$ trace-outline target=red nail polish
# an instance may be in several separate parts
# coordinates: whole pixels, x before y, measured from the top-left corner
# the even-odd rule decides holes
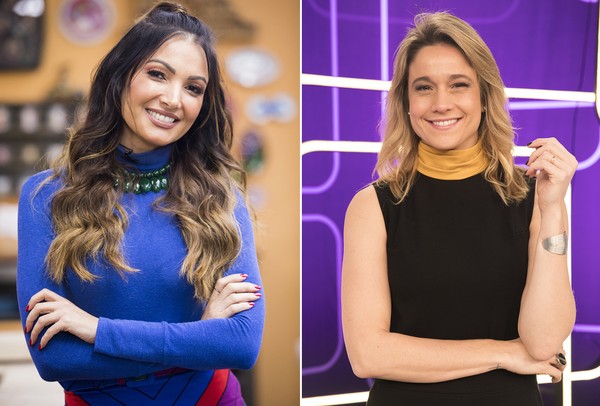
[[[25,312],[29,312],[29,305],[27,305],[25,310],[27,311]]]
[[[42,348],[41,345],[42,344],[38,345],[38,350],[40,350],[41,352]]]
[[[250,307],[253,307],[254,305],[254,303],[253,302],[249,302]]]
[[[263,295],[260,293],[255,293],[255,296],[260,297]]]
[[[32,346],[33,346],[33,342],[31,338],[29,341],[29,345]]]
[[[26,325],[24,328],[24,333],[28,333],[28,330]]]
[[[243,273],[239,275],[242,277],[245,278],[249,277],[248,276],[248,275]]]
[[[263,288],[259,285],[255,285],[255,289],[260,289]]]

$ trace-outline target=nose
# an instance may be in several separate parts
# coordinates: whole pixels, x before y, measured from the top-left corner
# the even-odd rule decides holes
[[[444,89],[439,89],[436,93],[432,105],[432,110],[435,112],[446,112],[450,110],[454,107],[454,104],[452,96],[449,92]]]
[[[160,100],[161,104],[166,108],[173,110],[175,110],[181,107],[181,99],[182,93],[180,89],[176,86],[168,86],[161,95]]]

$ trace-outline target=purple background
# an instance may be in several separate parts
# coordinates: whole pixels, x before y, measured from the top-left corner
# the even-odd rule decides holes
[[[400,0],[302,0],[302,73],[389,80],[395,50],[416,14],[422,11],[448,10],[472,24],[489,46],[497,61],[506,86],[515,87],[594,92],[595,82],[598,9],[597,0],[502,0],[492,1],[470,0],[440,1]],[[302,331],[303,397],[369,390],[370,382],[353,376],[344,350],[339,321],[339,284],[342,249],[343,220],[348,203],[356,191],[371,181],[376,154],[340,153],[313,153],[303,157],[302,294]],[[514,123],[517,128],[517,145],[523,145],[538,137],[556,137],[578,158],[580,167],[573,180],[572,249],[573,285],[578,306],[577,325],[600,325],[600,272],[599,226],[600,189],[597,184],[600,173],[600,134],[599,121],[593,104],[579,103],[533,102],[513,99],[511,109]],[[337,89],[304,85],[302,89],[302,139],[379,141],[378,126],[381,111],[382,93],[375,91]],[[577,332],[578,326],[573,335],[573,370],[588,369],[600,363],[600,334]],[[574,405],[592,404],[587,399],[600,395],[600,381],[573,382]],[[388,47],[382,51],[380,8],[381,4],[388,4]],[[542,385],[542,392],[552,391],[549,385]]]

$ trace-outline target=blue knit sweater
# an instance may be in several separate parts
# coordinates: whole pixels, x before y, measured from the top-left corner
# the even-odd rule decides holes
[[[264,298],[259,299],[253,308],[226,319],[200,320],[204,307],[194,297],[194,289],[179,272],[186,253],[186,247],[174,216],[152,209],[152,203],[162,192],[137,195],[125,193],[123,202],[129,217],[129,226],[125,231],[122,248],[126,262],[140,272],[126,274],[124,279],[103,261],[87,261],[88,269],[99,278],[93,283],[84,282],[67,270],[65,281],[60,284],[53,283],[47,275],[44,261],[54,234],[49,212],[51,197],[60,185],[59,180],[52,180],[35,194],[36,189],[51,173],[46,171],[32,176],[23,186],[19,204],[19,238],[17,280],[18,301],[23,323],[27,315],[24,309],[31,296],[43,288],[52,290],[68,299],[87,312],[100,318],[95,344],[89,344],[66,332],[59,333],[40,351],[36,345],[30,348],[32,358],[42,378],[49,381],[60,381],[63,387],[86,386],[84,380],[101,380],[134,377],[173,367],[203,370],[228,368],[249,369],[255,364],[261,343],[265,311]],[[248,273],[247,282],[261,285],[250,218],[242,198],[238,196],[235,212],[242,239],[241,253],[225,274]],[[170,155],[170,147],[163,147],[147,153],[132,155],[137,161],[136,166],[143,171],[158,169],[166,164]]]

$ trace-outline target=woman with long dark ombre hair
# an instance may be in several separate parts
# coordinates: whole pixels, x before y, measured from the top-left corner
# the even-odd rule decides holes
[[[22,322],[33,360],[42,378],[62,384],[67,405],[154,404],[243,405],[240,387],[230,368],[248,369],[255,363],[261,343],[265,309],[251,223],[244,196],[245,173],[231,155],[232,121],[225,101],[222,80],[209,28],[179,5],[161,2],[140,18],[101,62],[94,76],[85,111],[71,133],[63,153],[51,169],[32,176],[23,187],[19,205],[19,241],[17,287]]]

